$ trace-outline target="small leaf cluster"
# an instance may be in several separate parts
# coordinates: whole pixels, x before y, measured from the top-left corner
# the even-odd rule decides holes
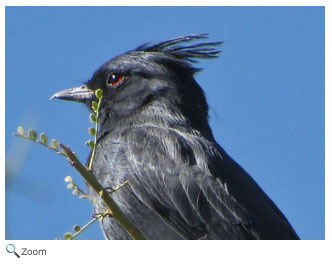
[[[58,153],[58,154],[66,156],[66,154],[62,151],[59,149],[60,145],[59,142],[58,142],[54,139],[51,140],[51,144],[49,144],[49,141],[47,136],[44,132],[39,135],[39,139],[38,140],[38,135],[36,131],[32,129],[29,129],[27,133],[25,131],[23,127],[21,126],[19,126],[17,130],[18,134],[14,134],[14,136],[21,137],[40,144],[45,146],[50,149]]]
[[[67,189],[73,190],[72,191],[73,195],[78,196],[80,194],[82,194],[78,197],[81,199],[88,198],[90,197],[80,189],[75,183],[72,177],[70,176],[66,176],[64,179],[65,182],[69,184],[67,184]]]
[[[92,149],[92,153],[88,168],[90,170],[92,167],[93,159],[94,161],[95,150],[97,142],[98,129],[99,113],[100,106],[103,95],[103,93],[102,89],[98,89],[95,91],[95,95],[98,100],[98,102],[94,101],[92,102],[91,107],[93,111],[94,112],[90,114],[89,118],[91,123],[96,125],[94,126],[96,127],[91,127],[87,130],[89,130],[89,134],[94,137],[94,140],[89,140],[86,142],[87,146],[88,146]]]
[[[99,110],[103,92],[101,89],[97,89],[95,92],[96,97],[98,100],[98,102],[94,101],[92,101],[91,107],[94,112],[89,115],[89,119],[92,124],[95,124],[95,127],[91,127],[87,130],[89,130],[89,134],[94,137],[94,140],[88,140],[85,144],[93,150],[94,150],[96,144],[96,140],[98,128]]]
[[[66,232],[64,235],[64,239],[67,240],[72,240],[74,239],[86,229],[90,226],[96,221],[101,218],[104,217],[104,214],[97,214],[99,215],[94,215],[92,220],[90,220],[87,224],[82,227],[81,227],[78,225],[74,225],[73,228],[74,233],[70,232]]]
[[[73,239],[75,234],[74,234],[71,232],[66,232],[64,235],[65,240],[69,240]],[[73,227],[73,231],[76,233],[80,232],[81,231],[81,227],[80,226],[75,224]]]

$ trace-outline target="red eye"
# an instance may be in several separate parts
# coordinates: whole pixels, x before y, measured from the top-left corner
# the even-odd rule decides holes
[[[110,85],[113,87],[117,86],[118,84],[122,82],[123,78],[123,76],[113,73],[108,75],[107,83],[105,84]]]

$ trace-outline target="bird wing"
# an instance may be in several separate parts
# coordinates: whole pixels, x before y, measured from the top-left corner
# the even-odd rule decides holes
[[[246,239],[255,238],[250,216],[246,210],[229,191],[227,182],[223,182],[221,178],[212,175],[208,168],[209,164],[205,167],[201,160],[205,159],[208,164],[210,159],[214,162],[223,162],[222,157],[212,160],[212,156],[203,156],[210,151],[204,149],[200,144],[196,144],[196,149],[190,145],[194,144],[176,132],[165,129],[153,127],[142,127],[132,131],[126,136],[127,156],[131,172],[129,183],[133,191],[142,202],[153,210],[157,212],[168,225],[185,238],[190,239],[208,238],[213,239]]]

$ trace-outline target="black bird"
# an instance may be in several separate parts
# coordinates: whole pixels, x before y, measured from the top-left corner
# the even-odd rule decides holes
[[[90,80],[80,87],[66,90],[55,94],[52,98],[83,102],[91,108],[91,103],[95,98],[93,91],[100,88],[104,91],[100,112],[100,128],[92,171],[103,186],[115,188],[128,180],[127,184],[112,194],[119,207],[138,228],[147,239],[299,239],[289,222],[273,202],[247,173],[218,144],[215,140],[208,122],[208,105],[203,91],[193,77],[199,70],[192,65],[196,59],[216,58],[220,52],[214,48],[223,42],[205,42],[196,44],[178,45],[207,38],[207,34],[194,34],[165,41],[154,45],[146,44],[108,61],[95,72]],[[106,218],[101,224],[106,239],[131,239],[128,234],[113,218]],[[95,212],[103,212],[105,208],[95,193],[91,192],[95,199]]]

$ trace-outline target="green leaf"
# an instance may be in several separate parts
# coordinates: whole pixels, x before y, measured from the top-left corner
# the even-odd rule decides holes
[[[92,123],[96,123],[97,122],[97,118],[95,114],[93,113],[91,113],[89,117],[90,118],[90,122]]]
[[[87,146],[89,146],[92,150],[94,147],[94,142],[90,140],[89,140],[86,142]]]
[[[103,90],[101,89],[97,89],[95,92],[96,97],[100,100],[101,98],[102,100]]]
[[[45,133],[41,133],[40,136],[40,140],[43,144],[47,145],[48,141],[48,139]]]
[[[29,138],[35,141],[36,141],[37,137],[37,134],[35,130],[31,129],[28,131]]]
[[[59,147],[59,143],[54,139],[51,140],[52,147],[54,147],[56,149],[60,148]]]
[[[96,112],[97,112],[98,107],[98,103],[96,101],[92,101],[92,105],[91,106],[95,113]]]
[[[64,234],[64,238],[67,240],[71,239],[73,236],[74,235],[70,232],[68,232]]]
[[[75,232],[79,232],[81,230],[80,226],[76,225],[75,226],[74,224],[73,229]]]
[[[25,135],[25,131],[22,126],[19,126],[17,129],[17,133],[18,131],[19,135],[24,136]]]
[[[89,128],[89,133],[91,136],[95,136],[96,134],[96,129],[94,127],[90,127],[92,128]]]

